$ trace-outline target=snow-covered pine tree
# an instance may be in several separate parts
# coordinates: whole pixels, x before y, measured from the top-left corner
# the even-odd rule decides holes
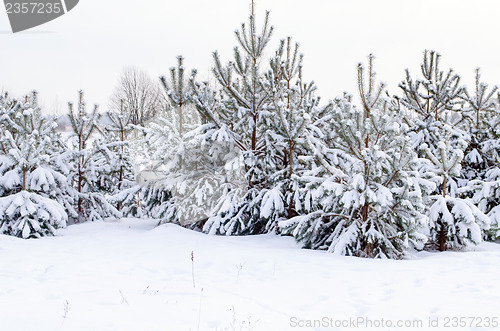
[[[465,149],[470,141],[468,130],[464,130],[460,124],[463,120],[462,114],[459,110],[462,103],[462,98],[464,91],[464,87],[460,85],[460,76],[450,69],[445,73],[440,67],[441,56],[437,52],[425,50],[421,67],[421,77],[414,80],[407,68],[406,73],[406,79],[398,85],[403,93],[403,97],[396,97],[401,107],[400,111],[408,115],[403,119],[410,125],[410,135],[413,147],[420,157],[426,157],[419,148],[425,143],[435,155],[439,154],[438,144],[443,140],[443,132],[447,129],[443,126],[450,125],[453,130],[449,132],[448,138],[452,148],[460,148]],[[455,197],[459,184],[459,178],[452,177],[447,180],[447,193]],[[438,193],[442,193],[440,185],[437,185]]]
[[[495,132],[495,123],[500,114],[494,95],[497,90],[496,85],[488,91],[488,85],[480,81],[480,71],[476,68],[475,88],[472,94],[467,89],[462,97],[465,102],[463,113],[470,132],[471,142],[466,150],[461,173],[461,187],[460,191],[464,196],[471,197],[480,210],[490,216],[491,224],[491,230],[487,231],[487,238],[494,239],[500,235],[499,228],[500,213],[494,211],[500,201],[500,177],[498,136]]]
[[[431,118],[436,121],[445,119],[447,115],[447,111],[454,109],[456,105],[460,103],[463,89],[460,85],[460,76],[451,69],[446,73],[440,69],[440,61],[441,55],[433,51],[424,50],[423,62],[421,68],[422,78],[415,80],[412,78],[408,69],[406,69],[406,79],[398,85],[403,90],[403,97],[400,98],[402,104],[425,120]]]
[[[422,248],[426,238],[417,231],[427,223],[421,196],[426,192],[435,188],[434,184],[421,178],[417,168],[418,160],[407,134],[408,127],[400,122],[399,113],[383,98],[384,85],[376,86],[373,68],[373,56],[369,56],[368,77],[363,66],[358,66],[358,81],[361,104],[359,108],[352,105],[349,97],[339,98],[334,101],[326,114],[315,125],[319,128],[322,124],[325,131],[308,136],[313,153],[309,159],[312,163],[311,170],[298,179],[303,185],[301,190],[302,202],[301,215],[280,223],[284,232],[292,235],[307,248],[322,249],[341,255],[398,259],[404,257],[409,247]]]
[[[183,64],[183,60],[184,60],[182,56],[178,56],[177,59],[178,60],[177,67],[170,67],[170,84],[165,76],[161,76],[160,79],[164,88],[166,94],[170,102],[176,109],[178,113],[178,132],[179,136],[183,136],[183,126],[184,124],[183,117],[187,115],[183,115],[183,107],[189,105],[190,101],[191,87],[188,82],[185,78],[185,69]]]
[[[226,169],[227,160],[234,159],[235,148],[231,149],[226,142],[220,142],[216,132],[212,130],[214,124],[204,124],[197,109],[190,103],[191,86],[187,85],[184,76],[183,58],[179,56],[177,67],[172,68],[170,81],[165,77],[161,78],[163,85],[172,105],[173,109],[166,112],[146,129],[146,140],[149,146],[149,154],[152,162],[147,168],[150,173],[156,173],[155,177],[147,183],[144,190],[149,211],[151,216],[161,219],[160,223],[167,222],[179,223],[184,226],[197,227],[209,217],[215,214],[222,195],[229,191],[231,172]],[[200,87],[200,93],[211,93],[206,85],[204,89]]]
[[[73,221],[78,222],[101,220],[108,216],[120,217],[121,213],[106,199],[105,195],[109,184],[103,174],[110,173],[110,165],[105,157],[102,157],[103,149],[101,145],[105,142],[98,135],[100,134],[99,123],[101,116],[98,112],[98,108],[96,104],[91,113],[87,113],[83,90],[79,92],[79,99],[76,111],[72,103],[69,103],[69,110],[68,114],[73,132],[71,138],[73,146],[72,178],[77,192],[76,202],[77,216]]]
[[[421,67],[422,77],[414,82],[407,69],[406,80],[399,85],[404,94],[400,99],[400,104],[410,110],[415,116],[405,118],[411,127],[410,136],[414,147],[422,157],[430,161],[421,163],[421,172],[433,175],[433,180],[436,184],[437,189],[434,193],[426,202],[429,206],[429,222],[428,235],[430,239],[430,244],[442,251],[451,248],[456,248],[479,243],[481,239],[481,233],[489,227],[489,220],[470,200],[458,198],[458,194],[464,191],[459,185],[467,185],[467,181],[460,180],[460,174],[464,153],[471,141],[469,130],[466,119],[468,115],[467,109],[461,108],[466,89],[460,86],[460,77],[450,68],[446,74],[440,69],[440,55],[433,51],[425,51],[423,63]]]
[[[74,111],[73,103],[68,103],[69,110],[68,114],[73,132],[72,137],[74,137],[72,142],[75,153],[74,158],[75,156],[76,169],[74,169],[76,186],[77,194],[78,192],[77,203],[78,221],[83,221],[84,213],[84,199],[83,195],[84,189],[86,163],[88,162],[88,150],[87,145],[91,136],[97,128],[99,117],[96,106],[90,115],[86,113],[83,91],[79,90],[79,96],[78,109]]]
[[[128,215],[137,216],[138,210],[138,195],[141,188],[136,182],[133,167],[133,159],[130,149],[129,137],[134,128],[130,121],[130,114],[124,110],[120,113],[108,112],[105,116],[108,122],[102,131],[102,137],[95,142],[94,149],[96,152],[96,156],[103,164],[101,168],[103,170],[99,176],[99,181],[101,190],[106,196],[107,200],[113,203],[118,211],[121,211],[122,215]]]
[[[155,120],[150,122],[147,127],[142,128],[142,137],[138,138],[138,143],[134,144],[136,176],[137,181],[142,187],[140,193],[141,208],[146,215],[160,220],[160,222],[175,222],[175,213],[168,211],[172,205],[171,200],[171,194],[165,187],[164,179],[165,181],[164,164],[171,155],[176,152],[176,146],[175,142],[178,141],[173,133],[178,127],[171,125],[172,123],[164,117],[171,113],[167,110],[167,113],[159,115]]]
[[[177,204],[173,201],[174,197],[172,191],[177,184],[181,185],[185,185],[184,176],[190,173],[184,169],[191,160],[190,153],[193,152],[192,146],[186,146],[190,143],[185,137],[180,135],[179,126],[179,113],[169,109],[166,113],[160,115],[155,121],[151,122],[145,132],[144,140],[148,147],[149,162],[142,165],[141,177],[145,177],[146,172],[153,174],[152,178],[148,178],[142,183],[144,187],[142,193],[145,198],[145,208],[152,217],[160,219],[161,223],[167,222],[180,223],[178,214],[176,211]],[[187,121],[185,111],[184,114],[183,127],[185,128]]]
[[[500,92],[495,100],[495,109],[492,117],[490,121],[489,139],[484,140],[481,145],[485,156],[492,163],[486,172],[484,178],[483,183],[471,183],[471,187],[475,187],[473,200],[483,212],[487,212],[491,222],[491,227],[487,234],[488,239],[496,240],[500,239],[500,155]]]
[[[269,180],[274,171],[269,167],[267,162],[275,157],[268,154],[276,151],[270,146],[273,142],[269,140],[267,118],[270,114],[267,108],[269,101],[269,94],[265,92],[265,76],[260,67],[264,62],[264,51],[270,40],[273,30],[269,23],[269,13],[266,13],[265,20],[261,31],[257,32],[254,3],[252,0],[251,11],[248,24],[243,23],[240,30],[235,32],[238,46],[234,48],[234,61],[230,61],[226,66],[222,65],[218,52],[214,52],[214,75],[221,88],[220,95],[216,103],[207,103],[199,98],[204,92],[197,90],[204,85],[196,83],[192,80],[194,102],[203,117],[213,126],[211,136],[220,138],[219,143],[228,142],[238,147],[242,153],[244,165],[246,169],[247,192],[243,198],[239,198],[230,193],[222,198],[221,203],[222,208],[217,215],[208,219],[203,228],[205,232],[227,234],[262,233],[276,229],[274,218],[261,217],[261,208],[264,198],[271,188]],[[278,192],[272,189],[265,200],[277,206],[284,203]]]
[[[20,107],[19,106],[16,101],[10,98],[7,92],[0,95],[0,139],[5,139],[7,131],[13,131],[13,128],[6,124],[10,122],[10,118],[12,118],[15,111],[16,107]],[[11,163],[7,156],[9,151],[9,150],[2,147],[0,155],[0,174],[4,174],[11,165]],[[11,193],[10,188],[9,190],[10,185],[5,185],[0,185],[0,198]]]
[[[498,87],[494,86],[488,91],[489,85],[481,81],[480,69],[478,67],[475,71],[475,84],[473,93],[471,93],[464,87],[464,93],[461,97],[466,103],[462,111],[463,116],[467,118],[474,133],[480,134],[482,129],[490,129],[495,122],[496,118],[496,105],[494,96],[498,89]]]
[[[152,217],[160,219],[160,223],[168,222],[181,223],[180,219],[187,221],[177,213],[178,201],[173,201],[179,199],[184,194],[177,192],[178,194],[172,192],[177,184],[184,185],[182,180],[172,179],[186,176],[185,167],[194,160],[187,155],[192,149],[186,147],[185,132],[193,128],[192,118],[193,110],[189,108],[190,87],[185,77],[184,60],[182,56],[177,56],[177,67],[170,67],[170,79],[164,76],[159,77],[171,107],[154,120],[145,131],[145,140],[148,146],[148,152],[151,162],[145,167],[148,171],[156,173],[155,177],[144,184],[143,194],[146,199],[146,208]]]
[[[268,217],[272,214],[277,218],[285,216],[283,209],[277,208],[278,206],[286,210],[286,215],[289,219],[296,214],[294,203],[296,197],[297,187],[293,177],[304,169],[298,158],[309,154],[305,138],[315,107],[318,107],[319,99],[314,94],[316,88],[313,82],[307,83],[303,82],[303,55],[299,53],[299,44],[293,44],[290,37],[285,40],[282,40],[274,58],[270,62],[270,69],[266,75],[264,92],[268,94],[269,104],[266,109],[268,113],[265,119],[268,129],[265,133],[265,139],[271,142],[268,146],[274,149],[273,153],[267,153],[266,165],[272,173],[270,183],[274,189],[264,197],[266,203],[261,211],[261,216]],[[272,201],[271,209],[264,207]],[[270,201],[270,194],[274,195]]]
[[[210,201],[207,205],[210,211],[207,218],[193,224],[192,227],[212,234],[232,234],[237,233],[240,226],[244,228],[245,220],[249,219],[250,210],[258,210],[255,204],[249,204],[250,197],[248,193],[248,182],[246,178],[247,171],[242,150],[223,121],[218,121],[218,117],[208,118],[206,110],[219,109],[224,96],[222,90],[213,90],[208,82],[195,82],[195,72],[192,73],[191,82],[193,94],[193,104],[199,113],[203,124],[196,131],[198,136],[197,140],[201,143],[202,158],[199,159],[198,164],[204,172],[203,176],[212,180],[216,191],[207,196]],[[207,200],[205,193],[210,193],[214,189],[204,190],[203,198]]]
[[[264,59],[264,51],[270,40],[274,28],[269,25],[269,12],[266,13],[265,20],[260,33],[257,32],[254,1],[252,0],[251,9],[248,25],[243,23],[240,30],[235,32],[239,47],[234,47],[234,62],[230,61],[226,66],[222,65],[218,53],[214,51],[214,67],[213,72],[218,82],[223,88],[224,98],[215,115],[211,109],[205,109],[207,117],[216,123],[222,121],[228,129],[238,145],[243,151],[248,171],[248,181],[250,189],[266,179],[267,174],[263,173],[262,166],[259,161],[268,150],[264,134],[265,130],[264,119],[268,97],[262,86],[263,75],[261,71],[260,66]]]
[[[36,91],[30,96],[25,98],[24,102],[10,99],[7,95],[0,97],[0,226],[0,233],[26,238],[37,238],[48,235],[54,235],[57,228],[65,227],[68,217],[64,206],[71,206],[67,202],[71,197],[71,190],[68,186],[65,174],[56,170],[61,156],[65,152],[64,147],[56,130],[55,118],[42,115],[36,101]]]
[[[465,155],[461,172],[461,187],[466,187],[470,180],[476,180],[483,179],[487,169],[494,165],[495,160],[488,160],[489,154],[484,152],[482,143],[492,138],[492,120],[495,114],[495,106],[493,97],[497,89],[496,85],[488,92],[488,85],[480,81],[480,74],[479,69],[476,69],[474,93],[470,93],[466,88],[461,98],[466,102],[461,112],[465,121],[461,123],[464,130],[468,130],[471,138],[469,145],[465,151]]]
[[[421,150],[425,153],[431,164],[427,169],[435,174],[440,182],[442,195],[436,195],[430,196],[430,200],[434,201],[430,207],[429,214],[429,231],[428,235],[431,243],[435,245],[440,251],[444,251],[450,248],[458,248],[467,246],[471,244],[479,244],[482,239],[482,231],[489,229],[490,221],[488,217],[468,199],[453,197],[447,194],[447,183],[450,179],[458,176],[460,172],[463,155],[463,149],[451,147],[450,139],[452,128],[446,124],[442,137],[444,139],[438,143],[437,152],[432,152],[430,148],[425,144],[421,146]]]

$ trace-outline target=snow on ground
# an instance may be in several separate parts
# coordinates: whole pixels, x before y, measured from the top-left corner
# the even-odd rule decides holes
[[[127,219],[121,221],[92,223],[72,226],[58,232],[60,236],[28,241],[0,235],[0,330],[11,331],[80,330],[84,331],[223,330],[365,330],[371,321],[374,330],[454,330],[451,319],[445,329],[446,318],[465,317],[468,330],[488,330],[485,317],[499,317],[500,310],[500,245],[486,242],[470,252],[418,253],[410,260],[398,261],[336,257],[325,252],[301,250],[292,239],[267,235],[251,237],[216,237],[190,231],[174,225],[155,227],[156,221]],[[415,328],[388,327],[388,323],[409,323],[415,320]]]

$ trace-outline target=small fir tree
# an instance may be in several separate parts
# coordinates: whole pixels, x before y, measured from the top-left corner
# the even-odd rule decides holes
[[[480,81],[480,71],[476,68],[475,87],[472,94],[466,89],[463,98],[465,103],[463,112],[467,122],[471,138],[471,142],[466,150],[461,173],[461,185],[460,192],[465,197],[470,197],[479,209],[490,217],[491,229],[486,232],[486,239],[495,239],[500,235],[499,228],[499,215],[496,208],[500,201],[500,190],[500,183],[499,156],[498,137],[496,126],[499,114],[498,105],[494,97],[497,90],[496,86],[488,90],[488,85]]]
[[[109,186],[113,184],[106,181],[106,177],[102,175],[110,172],[110,165],[107,160],[102,154],[104,150],[102,145],[103,139],[98,137],[101,115],[97,112],[97,104],[91,113],[87,113],[83,91],[79,91],[79,101],[76,111],[70,102],[68,116],[70,120],[73,132],[72,136],[73,150],[73,163],[72,176],[77,194],[76,203],[78,216],[73,220],[79,222],[101,220],[106,217],[120,217],[121,213],[106,199],[105,193],[110,190]]]
[[[384,85],[376,86],[373,68],[373,57],[369,56],[368,78],[361,63],[358,68],[358,82],[362,108],[352,106],[349,97],[336,99],[325,116],[331,129],[309,138],[314,153],[309,159],[312,164],[311,170],[298,179],[302,184],[302,215],[280,223],[285,233],[291,234],[308,248],[327,249],[334,254],[367,257],[390,258],[403,258],[409,247],[422,248],[426,238],[417,231],[427,222],[421,197],[430,188],[434,188],[433,184],[421,178],[418,169],[418,159],[406,134],[408,129],[399,119],[397,114],[382,97]]]
[[[442,195],[438,195],[430,196],[431,201],[434,201],[429,210],[429,234],[430,242],[443,251],[449,248],[459,248],[473,244],[478,245],[482,239],[482,231],[488,229],[490,224],[489,218],[482,212],[468,199],[463,199],[450,196],[447,193],[447,181],[451,178],[458,176],[460,171],[463,154],[462,149],[458,148],[453,149],[446,138],[450,136],[451,128],[445,128],[444,140],[438,144],[438,153],[434,154],[427,145],[423,144],[422,148],[431,162],[431,166],[430,170],[434,173],[441,183],[442,189]]]
[[[222,144],[228,143],[233,144],[240,149],[245,169],[245,176],[247,183],[247,191],[242,198],[229,193],[221,197],[221,201],[227,201],[220,206],[224,206],[215,216],[208,219],[203,226],[204,231],[212,233],[230,234],[261,233],[273,230],[276,223],[260,216],[264,196],[270,188],[269,179],[274,170],[268,167],[266,162],[274,157],[267,155],[274,151],[268,138],[266,120],[269,114],[267,107],[269,103],[269,97],[264,85],[265,76],[260,67],[264,60],[264,51],[270,40],[273,30],[269,23],[269,13],[267,13],[261,32],[257,32],[254,4],[252,0],[251,11],[248,24],[242,24],[240,31],[236,31],[236,37],[239,47],[234,47],[234,61],[230,61],[226,66],[222,65],[218,52],[214,52],[214,66],[213,73],[221,88],[217,103],[208,103],[202,99],[206,96],[203,84],[197,84],[193,77],[192,81],[194,103],[201,114],[212,126],[206,134],[215,138]]]
[[[269,94],[269,105],[267,109],[269,113],[266,119],[269,128],[266,132],[266,139],[273,143],[268,146],[274,149],[273,153],[268,153],[269,158],[267,162],[268,166],[274,172],[270,180],[273,186],[280,189],[284,206],[286,210],[286,216],[291,219],[296,213],[294,203],[296,183],[293,179],[294,175],[298,174],[304,169],[299,161],[299,157],[309,154],[305,137],[308,133],[308,127],[319,104],[319,99],[314,94],[316,88],[313,82],[307,83],[303,82],[303,56],[299,52],[298,44],[293,45],[290,37],[285,40],[282,40],[274,58],[272,58],[270,64],[271,70],[267,73],[265,82],[266,86],[265,92]],[[274,210],[277,215],[282,210]]]
[[[57,228],[65,227],[68,217],[67,213],[64,207],[71,196],[71,189],[67,186],[66,175],[56,170],[60,155],[64,153],[64,148],[59,136],[55,130],[57,126],[53,117],[42,115],[36,100],[35,92],[23,102],[10,99],[6,96],[0,98],[0,221],[0,233],[26,238],[37,238],[48,235],[55,235]]]
[[[134,127],[130,122],[130,117],[125,110],[120,113],[116,113],[110,112],[106,113],[106,117],[109,122],[102,132],[102,137],[93,145],[97,153],[95,157],[101,160],[103,172],[99,175],[99,181],[101,189],[105,194],[108,200],[116,206],[116,209],[124,215],[138,216],[138,193],[141,187],[136,184],[135,177],[133,170],[133,158],[130,149],[129,138]]]
[[[407,68],[405,81],[401,82],[399,86],[403,93],[403,97],[396,97],[402,107],[401,112],[406,114],[405,121],[410,127],[410,135],[413,147],[420,157],[427,157],[420,148],[425,143],[435,155],[439,154],[438,144],[444,139],[444,130],[453,129],[447,135],[452,149],[459,148],[463,150],[467,147],[471,139],[467,131],[460,124],[463,120],[463,114],[459,111],[464,91],[464,87],[460,85],[461,77],[450,68],[446,73],[440,69],[441,56],[437,52],[425,50],[421,67],[421,77],[414,80]],[[446,182],[448,195],[456,196],[459,185],[459,177],[451,177]],[[442,186],[438,184],[436,193],[440,195]]]
[[[430,244],[442,251],[452,247],[456,248],[465,246],[472,243],[477,245],[481,240],[481,232],[489,227],[489,220],[471,201],[457,197],[461,190],[460,172],[465,151],[471,141],[471,136],[464,126],[468,113],[459,108],[465,93],[465,88],[459,85],[460,77],[450,69],[446,74],[440,69],[440,57],[438,53],[425,51],[424,60],[421,66],[423,77],[414,82],[407,70],[406,80],[399,85],[404,94],[400,100],[402,105],[417,115],[413,118],[406,118],[411,126],[410,136],[414,147],[427,162],[421,162],[421,172],[431,175],[437,189],[427,200],[429,207],[429,220],[428,235],[430,239]]]

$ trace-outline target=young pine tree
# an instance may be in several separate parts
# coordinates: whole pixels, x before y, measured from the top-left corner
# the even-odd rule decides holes
[[[421,148],[426,154],[431,163],[430,171],[436,175],[442,187],[441,191],[443,195],[438,195],[430,196],[431,201],[434,201],[430,207],[429,214],[429,236],[431,243],[438,247],[440,251],[444,251],[450,248],[458,248],[474,244],[479,244],[482,239],[482,231],[488,229],[490,224],[489,218],[482,212],[468,199],[463,199],[451,196],[447,194],[447,181],[459,175],[463,154],[461,148],[452,148],[448,139],[451,129],[448,129],[443,135],[444,140],[438,143],[438,152],[433,152],[425,143]]]
[[[183,133],[184,121],[185,114],[183,114],[183,108],[189,105],[190,102],[191,88],[184,76],[185,70],[183,63],[184,58],[178,55],[177,60],[178,60],[177,67],[170,68],[170,83],[165,76],[161,76],[160,79],[170,103],[175,107],[178,114],[177,119],[178,135],[182,137]]]
[[[444,140],[445,131],[452,149],[461,149],[463,152],[470,142],[470,137],[467,131],[460,125],[463,115],[460,111],[464,89],[460,84],[460,76],[450,69],[445,73],[440,67],[441,55],[433,51],[425,50],[421,67],[421,77],[414,80],[407,68],[405,81],[401,82],[399,86],[403,93],[403,97],[396,97],[399,102],[401,112],[407,115],[404,120],[410,127],[409,135],[411,138],[413,147],[420,157],[427,157],[420,148],[425,143],[435,155],[439,154],[438,144]],[[459,177],[450,177],[446,182],[448,195],[456,196],[459,185]],[[442,185],[437,185],[437,194],[442,193]]]
[[[359,108],[352,105],[349,98],[338,98],[331,106],[322,123],[330,125],[330,129],[310,138],[313,154],[309,159],[312,163],[311,170],[298,179],[302,184],[302,215],[280,223],[285,233],[291,234],[307,248],[324,249],[339,255],[398,259],[404,257],[409,247],[422,248],[426,238],[418,232],[427,222],[421,198],[423,193],[434,188],[433,184],[422,179],[417,171],[418,160],[407,134],[408,127],[401,123],[398,113],[382,98],[384,85],[376,86],[373,68],[373,56],[369,56],[368,75],[361,63],[358,68],[358,81],[361,104]]]
[[[178,67],[171,68],[171,81],[164,77],[161,78],[165,91],[169,98],[173,108],[165,113],[147,129],[145,139],[148,143],[148,152],[153,161],[149,166],[149,172],[156,172],[155,178],[148,182],[145,189],[148,208],[152,216],[161,219],[160,223],[167,222],[179,223],[185,226],[197,227],[209,217],[215,215],[222,195],[228,192],[229,171],[225,168],[227,161],[234,158],[235,151],[229,148],[230,144],[219,140],[219,136],[211,124],[204,124],[197,109],[191,103],[190,95],[192,86],[187,86],[185,78],[182,57],[178,57]],[[210,93],[208,87],[200,88],[200,93]]]
[[[465,197],[470,197],[479,209],[490,217],[491,225],[491,230],[485,232],[488,239],[496,239],[500,234],[500,215],[496,208],[500,201],[500,179],[498,134],[496,125],[500,114],[494,95],[497,90],[496,86],[488,90],[488,85],[480,81],[480,71],[476,69],[475,89],[471,92],[465,89],[463,98],[465,102],[463,112],[466,119],[471,138],[471,142],[466,150],[461,173],[462,184],[460,191]]]
[[[68,217],[65,207],[71,198],[71,189],[67,184],[66,175],[56,170],[57,164],[61,155],[65,152],[59,136],[55,130],[57,126],[53,117],[42,115],[36,101],[36,92],[27,98],[24,102],[10,99],[6,96],[0,98],[0,227],[0,233],[26,238],[37,238],[48,235],[54,235],[57,228],[65,227]]]
[[[295,204],[297,186],[293,176],[300,174],[304,169],[303,165],[299,162],[299,157],[309,154],[306,138],[311,123],[315,118],[315,111],[318,107],[319,98],[314,95],[316,88],[313,82],[305,83],[303,79],[303,56],[299,52],[298,44],[293,45],[290,37],[285,40],[282,40],[274,58],[270,62],[270,69],[266,75],[264,92],[268,94],[269,102],[267,108],[268,114],[265,119],[268,129],[265,134],[268,141],[273,142],[267,146],[273,149],[272,153],[267,153],[266,165],[273,173],[270,177],[270,183],[280,194],[274,194],[275,202],[271,209],[273,214],[277,217],[292,217],[296,215]],[[263,208],[261,217],[272,213],[268,208]],[[283,206],[284,210],[279,210],[276,206]]]
[[[128,215],[137,216],[138,210],[138,194],[141,188],[136,183],[133,167],[133,157],[131,153],[129,140],[134,127],[130,122],[130,116],[128,112],[124,111],[120,113],[110,112],[106,113],[106,118],[109,122],[101,133],[101,135],[94,145],[94,149],[102,170],[99,176],[99,181],[101,189],[109,202],[113,203],[117,210],[121,212],[123,216]]]
[[[429,226],[427,230],[430,240],[430,244],[442,251],[451,248],[456,248],[479,243],[482,237],[481,232],[489,227],[489,220],[471,201],[457,197],[461,185],[460,174],[464,153],[471,140],[469,133],[462,124],[467,113],[460,110],[459,106],[464,95],[464,88],[459,85],[460,77],[450,69],[446,74],[440,69],[440,57],[438,53],[425,51],[423,64],[421,65],[422,77],[414,82],[407,70],[407,79],[400,84],[404,96],[400,99],[402,105],[416,116],[405,119],[411,126],[410,136],[413,146],[426,161],[421,162],[420,171],[430,176],[436,185],[436,192],[425,201],[429,207]]]
[[[223,66],[217,52],[214,53],[214,75],[221,88],[220,93],[216,93],[216,102],[207,102],[206,85],[196,83],[192,79],[193,93],[193,100],[197,108],[212,127],[207,132],[211,139],[221,144],[236,146],[240,151],[242,158],[237,157],[230,163],[234,166],[243,162],[247,186],[246,191],[242,197],[243,190],[238,186],[238,194],[234,194],[235,190],[229,188],[220,200],[221,209],[204,223],[203,230],[210,233],[233,234],[254,234],[276,230],[276,219],[282,215],[285,207],[283,193],[290,188],[285,186],[273,185],[272,177],[285,161],[282,149],[273,145],[279,136],[273,134],[274,129],[271,124],[273,115],[270,109],[270,97],[269,84],[276,84],[262,71],[261,66],[265,62],[264,51],[270,40],[273,30],[269,23],[269,13],[266,14],[265,21],[259,33],[257,29],[254,4],[252,0],[251,12],[248,24],[242,24],[241,30],[235,32],[238,46],[234,48],[234,60]],[[278,72],[277,80],[282,81],[282,73]],[[275,69],[280,70],[281,63],[277,63]],[[295,73],[296,68],[289,68]]]
[[[84,91],[80,91],[77,109],[70,102],[68,115],[73,131],[71,138],[73,146],[72,177],[76,192],[76,204],[77,216],[73,221],[78,222],[101,220],[106,217],[120,217],[121,213],[106,199],[105,194],[110,190],[109,185],[113,185],[103,175],[110,172],[111,166],[103,153],[103,146],[104,141],[99,136],[100,132],[99,127],[101,115],[97,112],[97,104],[91,113],[87,113],[83,92]]]

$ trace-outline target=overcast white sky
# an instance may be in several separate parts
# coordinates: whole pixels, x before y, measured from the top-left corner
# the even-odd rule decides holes
[[[187,68],[197,68],[202,76],[207,74],[212,62],[211,52],[217,49],[225,61],[230,59],[235,44],[234,31],[247,19],[250,0],[136,0],[80,0],[79,4],[67,14],[53,21],[22,33],[12,34],[3,5],[0,11],[0,88],[19,96],[33,89],[38,90],[46,111],[66,112],[66,101],[75,100],[79,89],[85,89],[88,103],[99,103],[102,110],[107,110],[109,99],[124,66],[135,66],[144,70],[154,77],[168,73],[168,69],[175,64],[177,55],[183,54]],[[452,67],[463,76],[463,81],[470,86],[476,66],[482,68],[484,81],[492,85],[500,83],[500,45],[498,41],[500,0],[420,0],[416,1],[396,0],[257,0],[257,18],[261,22],[266,10],[271,10],[271,22],[275,28],[274,40],[269,47],[270,54],[281,39],[290,35],[301,44],[301,49],[305,56],[305,79],[316,81],[322,99],[331,99],[346,90],[355,94],[356,65],[372,52],[376,57],[376,70],[380,79],[389,84],[390,93],[398,93],[396,86],[404,77],[404,69],[408,67],[417,73],[424,49],[434,49],[441,52],[443,69]]]

